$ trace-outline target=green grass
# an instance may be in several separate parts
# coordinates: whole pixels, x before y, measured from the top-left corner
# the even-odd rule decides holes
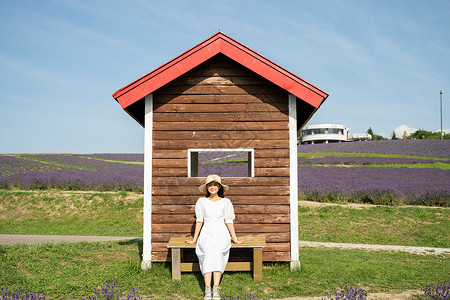
[[[322,242],[353,243],[431,247],[450,248],[450,209],[446,208],[371,206],[363,208],[353,208],[337,205],[320,207],[299,207],[299,235],[301,240]]]
[[[236,158],[232,159],[229,159],[213,161],[208,161],[203,164],[213,164],[228,163],[245,162],[249,161],[248,160],[248,158]]]
[[[183,273],[181,282],[171,281],[170,265],[166,263],[154,263],[149,271],[140,270],[140,245],[135,240],[127,242],[39,244],[33,245],[0,245],[0,287],[8,286],[15,291],[21,286],[26,290],[56,298],[84,297],[88,293],[93,294],[93,290],[111,278],[125,284],[124,292],[129,291],[132,286],[139,288],[141,295],[146,295],[153,299],[168,299],[179,295],[187,299],[202,298],[203,280],[199,273]],[[233,297],[241,296],[246,292],[260,292],[260,298],[278,298],[298,296],[325,296],[327,291],[331,292],[343,285],[355,286],[363,289],[367,292],[392,292],[425,287],[432,283],[440,283],[450,278],[450,272],[448,256],[424,256],[402,253],[374,252],[313,248],[300,248],[301,271],[289,271],[289,263],[265,263],[263,267],[263,280],[259,282],[253,281],[250,272],[226,272],[221,283],[223,297],[226,294]]]
[[[7,234],[40,234],[63,235],[89,235],[112,236],[142,236],[143,221],[142,220],[143,198],[141,194],[121,192],[100,193],[94,192],[35,191],[20,191],[0,190],[0,206],[1,210],[0,225],[0,233]]]

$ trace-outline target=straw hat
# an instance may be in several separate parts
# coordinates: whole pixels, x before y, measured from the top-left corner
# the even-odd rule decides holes
[[[223,191],[226,192],[229,188],[230,187],[221,183],[221,179],[220,176],[216,175],[212,174],[214,175],[208,175],[206,179],[206,183],[202,185],[199,186],[199,190],[202,192],[206,192],[206,187],[208,183],[212,182],[216,182],[220,184],[223,188]]]

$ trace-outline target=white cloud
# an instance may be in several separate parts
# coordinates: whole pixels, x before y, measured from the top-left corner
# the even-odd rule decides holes
[[[409,127],[406,125],[400,125],[394,129],[396,136],[400,138],[404,136],[405,131],[406,131],[406,135],[409,135],[413,133],[419,129]]]
[[[446,129],[443,129],[443,131],[445,134],[449,134],[450,132],[450,128]],[[441,131],[440,127],[439,129],[435,130],[435,132],[440,132]]]

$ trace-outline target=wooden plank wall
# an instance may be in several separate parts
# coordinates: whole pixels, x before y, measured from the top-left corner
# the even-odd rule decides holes
[[[233,203],[236,215],[235,226],[238,236],[247,235],[265,235],[267,244],[262,256],[265,261],[290,261],[289,192],[289,163],[288,96],[287,92],[254,73],[222,55],[218,55],[165,86],[154,93],[152,228],[152,260],[163,261],[170,259],[166,246],[170,236],[192,236],[195,224],[194,204],[201,195],[198,189],[199,185],[204,183],[205,178],[187,178],[187,149],[198,148],[255,148],[255,178],[224,178],[223,182],[231,187],[225,196],[230,198]]]

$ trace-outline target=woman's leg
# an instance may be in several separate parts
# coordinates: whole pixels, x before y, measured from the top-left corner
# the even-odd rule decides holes
[[[211,286],[212,272],[207,272],[209,273],[206,273],[203,275],[204,277],[205,286]]]
[[[214,285],[212,291],[212,299],[216,300],[220,300],[221,299],[220,294],[220,290],[219,285],[222,273],[219,271],[214,271],[213,274],[214,281]]]
[[[214,282],[214,286],[219,286],[222,273],[219,271],[215,271],[213,272]]]

